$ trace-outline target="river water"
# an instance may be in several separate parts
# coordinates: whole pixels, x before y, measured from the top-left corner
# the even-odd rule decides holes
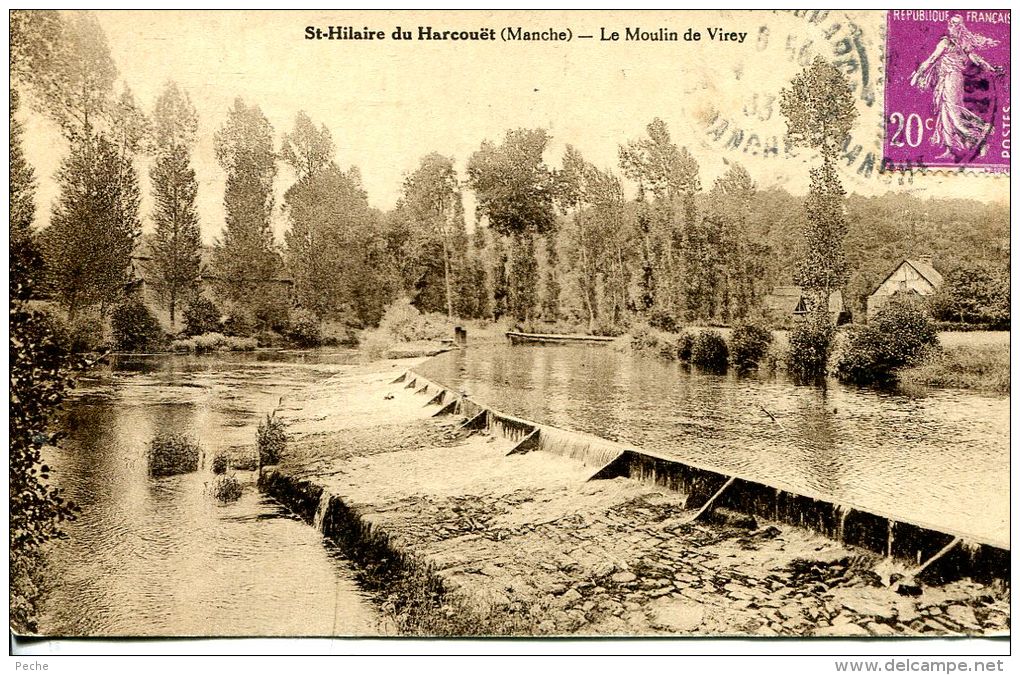
[[[82,509],[78,520],[67,528],[69,539],[57,543],[51,555],[53,588],[46,596],[39,632],[53,636],[185,636],[250,635],[326,636],[376,634],[379,623],[373,604],[358,590],[350,564],[322,541],[320,534],[255,489],[253,472],[236,472],[245,485],[241,499],[222,505],[208,491],[214,476],[206,465],[196,473],[156,479],[148,477],[145,453],[150,439],[158,432],[183,432],[199,440],[208,458],[218,450],[234,447],[253,451],[258,419],[295,393],[337,373],[348,355],[258,353],[205,356],[122,357],[84,378],[65,407],[62,425],[69,435],[50,455],[55,480]]]
[[[836,502],[964,533],[980,540],[1003,544],[1009,541],[1009,398],[948,389],[915,391],[863,389],[830,381],[826,387],[798,386],[783,378],[704,374],[662,359],[622,353],[605,346],[488,346],[444,353],[417,369],[423,375],[508,413],[563,428],[585,432],[718,469],[788,490],[826,497]]]

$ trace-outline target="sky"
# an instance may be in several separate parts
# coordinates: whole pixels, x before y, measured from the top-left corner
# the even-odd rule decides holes
[[[403,178],[432,150],[454,158],[463,179],[467,159],[485,139],[498,141],[509,127],[544,127],[553,138],[544,159],[558,167],[567,143],[576,146],[591,163],[618,171],[618,145],[643,135],[645,126],[656,116],[666,120],[677,144],[688,146],[699,162],[705,190],[733,162],[743,163],[761,187],[782,186],[799,195],[806,190],[808,168],[818,159],[803,151],[792,157],[761,152],[773,142],[781,147],[785,126],[775,97],[811,56],[838,54],[853,26],[868,69],[867,86],[858,72],[850,77],[856,87],[860,117],[853,141],[863,149],[843,169],[847,190],[871,196],[893,190],[922,195],[1008,201],[1008,179],[970,175],[862,176],[857,170],[867,152],[881,153],[884,12],[829,12],[823,17],[774,12],[496,12],[194,11],[97,11],[121,78],[148,111],[167,80],[174,80],[192,97],[200,121],[194,154],[203,238],[210,243],[223,227],[223,172],[215,161],[213,138],[235,96],[260,106],[275,129],[277,143],[301,109],[331,130],[341,167],[359,166],[371,205],[384,210],[396,204]],[[52,179],[66,148],[50,122],[26,112],[26,155],[35,168],[39,184],[37,223],[45,224],[58,190]],[[471,30],[520,26],[527,30],[571,30],[571,41],[520,42],[396,41],[390,37],[397,25],[417,33],[417,28]],[[386,31],[384,41],[305,40],[307,27],[347,26]],[[281,209],[283,193],[295,177],[281,162],[277,183],[276,234],[288,227]],[[676,31],[680,41],[627,41],[627,27],[654,33]],[[710,39],[709,28],[736,34],[731,41]],[[147,160],[140,159],[143,193],[147,193]],[[143,221],[147,229],[151,204],[143,198]],[[701,33],[700,41],[681,39],[688,29]],[[600,40],[616,31],[621,40]]]

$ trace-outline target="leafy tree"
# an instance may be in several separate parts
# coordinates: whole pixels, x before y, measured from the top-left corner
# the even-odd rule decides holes
[[[844,242],[847,231],[845,212],[845,191],[840,182],[836,165],[838,155],[858,116],[849,81],[840,70],[819,56],[781,92],[780,108],[787,121],[787,137],[792,144],[817,150],[822,157],[822,166],[810,170],[811,182],[806,202],[807,220],[805,229],[806,255],[798,270],[797,281],[810,295],[814,311],[826,312],[828,294],[846,285],[848,274]]]
[[[273,184],[277,169],[272,136],[272,128],[260,109],[237,98],[229,111],[227,120],[215,136],[216,157],[227,175],[224,199],[226,222],[221,238],[215,244],[212,265],[219,279],[217,291],[221,298],[247,306],[254,311],[266,303],[268,284],[274,279],[280,267],[280,257],[274,248],[271,220],[274,205]]]
[[[470,158],[468,164],[468,185],[477,195],[479,213],[488,218],[489,226],[498,234],[512,240],[507,277],[508,310],[517,320],[530,321],[535,305],[535,285],[533,281],[537,267],[534,248],[535,237],[545,234],[555,228],[555,214],[553,206],[554,189],[552,175],[542,158],[550,137],[544,129],[517,129],[508,131],[500,146],[486,140]]]
[[[463,273],[467,243],[461,192],[452,159],[434,152],[422,158],[418,168],[404,180],[402,196],[413,229],[425,243],[436,242],[441,249],[442,273],[446,313],[451,319],[454,314],[453,290],[456,276]]]
[[[623,250],[625,236],[623,191],[619,179],[609,171],[603,172],[585,161],[578,150],[568,144],[563,163],[563,168],[558,174],[558,200],[564,212],[570,214],[572,226],[568,232],[569,247],[571,254],[570,262],[576,268],[579,291],[588,319],[589,332],[594,332],[603,312],[603,303],[609,302],[613,324],[617,323],[626,304],[627,282]]]
[[[697,207],[697,196],[701,189],[698,163],[686,148],[677,147],[672,140],[665,122],[656,117],[646,128],[647,137],[622,145],[619,151],[620,164],[626,176],[636,181],[642,194],[647,190],[652,194],[651,211],[648,226],[650,236],[651,272],[656,279],[645,288],[654,289],[653,308],[659,313],[676,318],[685,315],[689,318],[708,316],[712,284],[711,269],[707,266],[712,257]]]
[[[109,106],[117,70],[110,53],[105,35],[94,14],[78,11],[61,14],[50,11],[23,11],[12,12],[12,73],[27,85],[38,110],[58,123],[68,139],[73,140],[89,137],[102,127]]]
[[[200,270],[200,257],[201,238],[197,208],[198,183],[190,161],[190,152],[193,145],[197,128],[197,116],[188,96],[172,82],[166,85],[156,102],[154,120],[154,149],[156,157],[150,172],[155,207],[153,216],[155,235],[152,247],[156,285],[169,309],[171,326],[175,325],[177,305],[180,299],[192,295]]]
[[[31,226],[34,216],[35,205],[34,200],[35,184],[34,171],[25,158],[21,146],[22,124],[15,116],[20,103],[17,89],[11,88],[9,94],[9,190],[10,222],[9,281],[11,298],[28,299],[30,279],[38,279],[42,269],[42,261]]]
[[[1010,321],[1010,294],[1009,267],[984,263],[963,263],[946,272],[943,284],[929,300],[929,305],[935,318],[941,321],[977,324],[986,324],[995,329],[1008,328]]]
[[[714,184],[709,196],[709,215],[706,219],[710,236],[718,252],[715,256],[717,287],[713,304],[719,317],[726,322],[747,317],[750,311],[758,302],[761,290],[756,283],[760,273],[749,231],[751,215],[755,193],[755,186],[748,172],[740,164],[734,164]]]
[[[789,87],[781,91],[780,108],[787,121],[787,138],[792,144],[817,150],[822,157],[822,166],[811,169],[809,193],[806,202],[807,218],[804,231],[805,255],[797,270],[796,281],[805,291],[810,306],[811,316],[806,329],[812,332],[803,342],[811,347],[802,355],[791,350],[791,358],[796,360],[803,355],[802,363],[817,369],[815,375],[823,375],[831,344],[832,332],[829,328],[828,299],[832,292],[845,286],[849,278],[844,242],[847,231],[845,212],[845,192],[840,182],[836,165],[839,151],[848,137],[858,115],[849,81],[840,70],[819,56],[793,79]]]
[[[77,138],[56,177],[62,189],[48,228],[43,232],[43,245],[50,284],[72,320],[79,309],[99,303],[102,309],[116,301],[128,279],[131,255],[141,229],[138,213],[140,197],[136,175],[130,159],[122,156],[115,145],[102,135]]]
[[[285,193],[285,209],[292,226],[286,235],[288,265],[295,279],[295,292],[298,303],[321,318],[337,319],[360,327],[377,324],[386,304],[392,299],[394,286],[390,270],[392,265],[378,213],[370,208],[356,172],[344,172],[333,162],[296,183]]]
[[[139,298],[130,297],[115,308],[112,313],[111,321],[114,344],[117,350],[129,352],[140,352],[155,351],[163,348],[165,341],[165,336],[156,318]]]
[[[308,177],[327,166],[334,159],[335,149],[331,135],[324,124],[317,130],[311,119],[303,110],[296,115],[294,131],[283,135],[281,158],[293,167],[300,179]]]
[[[57,442],[50,429],[53,416],[71,383],[70,374],[80,363],[68,354],[51,318],[28,303],[40,282],[41,260],[31,227],[34,210],[34,182],[32,169],[25,161],[20,142],[21,126],[14,116],[18,106],[18,96],[13,88],[10,95],[10,145],[9,354],[9,459],[10,619],[12,627],[21,632],[34,632],[42,577],[42,547],[51,539],[62,536],[61,523],[74,517],[75,507],[49,484],[50,469],[42,457],[42,446]]]

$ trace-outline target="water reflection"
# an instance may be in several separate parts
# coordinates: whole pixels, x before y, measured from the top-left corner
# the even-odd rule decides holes
[[[516,415],[642,447],[792,489],[1001,542],[1009,541],[1009,398],[956,390],[928,390],[923,396],[899,389],[860,389],[830,381],[826,387],[798,385],[781,378],[706,374],[655,358],[635,356],[600,346],[497,347],[452,352],[433,358],[420,368],[422,374],[453,388],[463,388],[479,400]]]
[[[47,597],[39,627],[48,635],[360,635],[376,633],[376,611],[356,587],[349,564],[324,545],[319,534],[255,489],[251,473],[237,473],[247,484],[240,500],[223,506],[209,493],[214,476],[208,471],[150,480],[145,455],[149,440],[158,432],[185,432],[199,440],[207,454],[233,446],[252,447],[257,415],[271,409],[284,397],[337,372],[336,359],[288,357],[287,362],[267,361],[260,354],[219,358],[173,357],[120,359],[99,372],[64,406],[63,427],[69,435],[52,457],[57,482],[82,509],[80,519],[69,527],[69,539],[56,545],[52,558],[53,591]]]

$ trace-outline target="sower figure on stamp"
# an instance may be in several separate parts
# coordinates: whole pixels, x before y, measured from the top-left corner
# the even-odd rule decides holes
[[[948,34],[942,38],[931,55],[912,74],[910,84],[926,91],[934,84],[932,101],[935,115],[932,143],[946,147],[939,159],[975,151],[991,131],[991,125],[964,105],[964,71],[972,64],[984,70],[1002,73],[1002,67],[993,66],[974,52],[978,49],[993,47],[999,44],[997,40],[970,32],[964,24],[962,16],[956,14],[948,21]],[[980,148],[979,152],[983,155],[986,148]]]

